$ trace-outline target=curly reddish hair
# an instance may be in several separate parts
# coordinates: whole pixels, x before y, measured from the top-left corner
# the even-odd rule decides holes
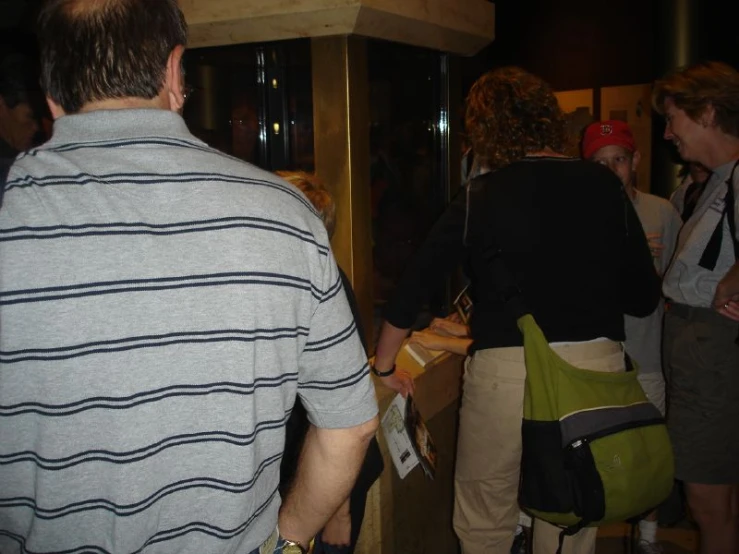
[[[323,183],[315,174],[302,171],[279,170],[274,173],[279,176],[297,188],[306,196],[318,213],[326,227],[329,238],[333,237],[336,221],[336,206],[333,197],[326,188]]]
[[[491,169],[498,169],[523,158],[528,154],[549,148],[561,154],[570,144],[565,117],[551,88],[544,80],[518,67],[510,66],[488,71],[474,83],[467,97],[465,120],[467,134],[475,155]]]

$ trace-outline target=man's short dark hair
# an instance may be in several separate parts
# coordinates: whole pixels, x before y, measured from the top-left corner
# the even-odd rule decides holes
[[[67,113],[76,113],[89,102],[121,98],[135,98],[152,99],[159,93],[164,83],[167,59],[177,45],[186,45],[187,27],[184,17],[175,0],[47,0],[40,13],[38,23],[38,33],[41,61],[41,83],[45,93]]]

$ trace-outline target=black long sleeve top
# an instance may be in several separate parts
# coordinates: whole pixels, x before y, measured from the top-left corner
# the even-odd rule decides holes
[[[602,337],[624,341],[623,313],[641,317],[649,314],[656,308],[660,295],[660,280],[655,270],[641,224],[617,177],[609,170],[597,164],[569,158],[531,157],[479,177],[454,198],[406,269],[383,315],[394,327],[409,328],[430,291],[462,262],[468,268],[474,305],[471,327],[473,342],[471,350],[522,345],[522,337],[512,316],[505,310],[484,258],[491,248],[500,250],[522,293],[523,300],[550,342],[589,340]]]

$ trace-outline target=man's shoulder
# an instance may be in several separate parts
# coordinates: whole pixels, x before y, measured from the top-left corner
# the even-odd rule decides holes
[[[159,149],[154,143],[149,149],[138,146],[113,148],[104,150],[89,150],[48,143],[22,157],[14,164],[7,183],[15,191],[29,190],[38,186],[46,193],[55,189],[48,184],[89,186],[91,195],[105,195],[107,188],[94,185],[101,183],[115,183],[118,190],[125,191],[130,202],[144,203],[178,199],[179,209],[199,213],[204,201],[210,206],[209,211],[257,217],[308,230],[316,235],[324,227],[312,206],[299,190],[273,173],[209,147],[193,138],[185,143],[163,145]],[[34,195],[19,192],[16,206],[34,203]]]
[[[144,133],[139,136],[104,137],[99,139],[90,136],[84,140],[50,141],[23,154],[15,162],[15,174],[44,177],[48,173],[58,174],[68,172],[73,174],[84,173],[91,175],[112,174],[129,177],[152,174],[165,178],[169,177],[184,179],[189,183],[205,180],[211,182],[262,184],[265,191],[286,192],[299,198],[295,188],[273,173],[216,149],[188,134]],[[244,189],[233,187],[235,193]]]

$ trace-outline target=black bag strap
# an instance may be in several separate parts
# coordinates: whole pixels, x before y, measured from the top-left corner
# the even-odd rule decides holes
[[[735,197],[733,188],[733,180],[736,169],[739,164],[739,159],[733,167],[729,177],[726,182],[727,190],[725,198],[724,211],[705,248],[698,265],[710,271],[714,270],[716,266],[720,252],[723,236],[723,222],[725,216],[730,230],[736,260],[739,259],[739,243],[736,238],[735,205]]]
[[[683,201],[683,209],[681,213],[681,219],[685,222],[691,217],[709,179],[702,181],[695,181],[689,184],[686,190]]]
[[[735,259],[739,262],[739,241],[736,236],[735,205],[735,198],[733,182],[734,173],[739,163],[738,159],[733,168],[730,176],[726,183],[727,185],[727,192],[725,200],[725,211],[729,227],[734,248]]]

